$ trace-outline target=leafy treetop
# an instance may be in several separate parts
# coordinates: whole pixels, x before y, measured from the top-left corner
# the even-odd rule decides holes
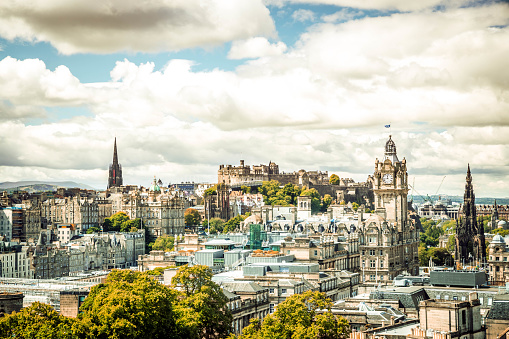
[[[293,338],[319,338],[342,339],[348,338],[350,330],[347,320],[340,316],[335,316],[331,311],[332,302],[328,299],[324,293],[308,291],[302,294],[295,294],[288,298],[282,303],[278,307],[275,313],[269,315],[261,322],[257,319],[253,320],[249,326],[245,328],[239,339],[251,339],[274,338],[282,339]]]

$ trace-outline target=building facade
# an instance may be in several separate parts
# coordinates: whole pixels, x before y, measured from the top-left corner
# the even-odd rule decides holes
[[[386,143],[384,156],[382,161],[376,159],[375,164],[373,191],[375,208],[375,214],[370,215],[360,226],[357,231],[359,235],[360,258],[363,281],[380,282],[392,280],[401,273],[407,272],[413,275],[418,275],[419,264],[418,257],[419,231],[412,220],[408,216],[408,204],[407,200],[408,188],[408,175],[405,157],[400,161],[397,155],[396,146],[390,135]]]

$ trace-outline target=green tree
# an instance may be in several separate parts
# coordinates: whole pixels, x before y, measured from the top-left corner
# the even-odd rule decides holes
[[[191,208],[187,208],[184,214],[185,222],[186,227],[187,226],[192,226],[200,224],[201,218],[200,214],[199,213],[196,209]]]
[[[357,211],[358,207],[359,209],[359,204],[355,202],[353,202],[352,205],[352,209],[355,211]]]
[[[80,321],[76,322],[73,330],[75,335],[80,338],[145,338],[149,339],[168,338],[196,337],[195,331],[192,326],[188,326],[179,319],[181,315],[188,313],[177,305],[178,292],[159,283],[145,274],[139,272],[127,270],[113,270],[108,276],[105,283],[93,286],[88,296],[80,308],[83,312],[79,316]]]
[[[428,250],[425,245],[421,243],[418,248],[418,254],[419,262],[420,266],[425,266],[425,267],[429,266],[429,260],[430,254],[429,256]]]
[[[311,209],[312,213],[316,213],[320,210],[321,198],[321,197],[318,191],[314,188],[309,189],[305,188],[306,189],[303,189],[300,195],[303,196],[309,196],[311,199]]]
[[[238,229],[239,229],[240,225],[241,222],[245,220],[246,217],[242,215],[237,215],[226,222],[224,225],[223,233],[228,233],[233,232]]]
[[[0,338],[45,338],[56,339],[73,338],[72,333],[72,325],[76,320],[62,316],[49,305],[38,302],[34,302],[30,307],[23,308],[20,312],[10,314],[0,319]]]
[[[267,316],[261,324],[259,320],[252,321],[250,325],[244,329],[243,333],[238,337],[244,339],[281,338],[281,339],[292,338],[313,338],[344,339],[348,338],[350,330],[348,322],[343,317],[334,315],[331,311],[332,303],[324,293],[308,291],[302,294],[295,294],[288,298],[278,306],[276,312]]]
[[[241,188],[240,188],[243,193],[245,194],[249,194],[251,191],[251,187],[243,185],[241,185]]]
[[[453,234],[451,234],[448,239],[447,247],[446,247],[449,252],[452,253],[455,251],[456,241],[455,235]]]
[[[175,240],[173,236],[165,235],[164,236],[160,236],[157,238],[152,246],[152,250],[160,250],[168,252],[173,250],[174,246],[174,242]]]
[[[449,252],[446,248],[441,248],[433,247],[428,250],[428,254],[431,259],[432,259],[434,264],[440,266],[446,265],[453,266],[454,261],[451,254]]]
[[[322,212],[326,212],[329,206],[331,205],[333,201],[332,197],[328,194],[325,194],[322,200],[321,209]]]
[[[332,185],[339,185],[340,181],[340,179],[338,175],[334,174],[332,174],[329,179],[329,183]]]
[[[231,313],[227,307],[228,300],[219,286],[211,280],[213,274],[209,267],[202,265],[195,265],[191,267],[186,265],[179,268],[176,274],[172,279],[172,286],[179,289],[182,293],[180,304],[183,309],[188,309],[192,310],[193,318],[188,319],[196,328],[202,338],[222,338],[228,335],[232,325],[232,317]]]
[[[150,275],[148,276],[152,275],[156,276],[163,275],[165,270],[171,268],[175,268],[175,266],[168,266],[166,267],[157,267],[151,270],[143,272],[145,273],[143,274]]]
[[[206,220],[206,218],[202,223],[202,225],[206,230],[208,227],[210,223],[210,233],[213,234],[222,233],[225,225],[225,221],[219,218],[211,218],[210,220]]]
[[[498,228],[493,230],[489,233],[496,234],[498,234],[502,236],[502,237],[506,237],[504,236],[509,235],[509,230],[504,229],[500,228]]]
[[[112,231],[121,232],[129,232],[136,231],[141,228],[141,220],[139,219],[130,220],[129,216],[124,212],[118,212],[110,217],[105,219],[103,225],[103,231],[106,232]]]
[[[273,180],[271,181],[264,181],[257,191],[262,194],[265,204],[270,205],[278,205],[285,206],[296,205],[297,201],[297,197],[301,194],[301,188],[296,185],[289,183],[283,186],[277,181]]]
[[[86,234],[99,233],[101,231],[100,228],[93,226],[95,227],[91,227],[87,229]]]
[[[217,194],[217,185],[214,186],[209,188],[204,191],[204,196],[218,195]]]

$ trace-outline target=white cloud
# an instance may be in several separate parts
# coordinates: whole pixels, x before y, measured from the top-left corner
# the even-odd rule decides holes
[[[302,22],[311,21],[311,22],[315,20],[315,15],[313,11],[304,9],[301,9],[294,11],[292,15],[292,18],[296,21]]]
[[[364,12],[357,10],[355,10],[344,8],[332,14],[322,16],[322,20],[325,22],[333,23],[334,22],[340,22],[352,20],[352,19],[360,17],[364,15]]]
[[[6,180],[19,179],[23,173],[54,179],[81,171],[83,179],[92,184],[106,182],[106,170],[111,158],[112,140],[116,134],[119,142],[119,154],[127,183],[147,184],[155,174],[164,181],[195,180],[215,181],[218,164],[237,164],[242,157],[249,165],[276,161],[283,171],[325,169],[362,181],[372,172],[374,159],[382,156],[387,133],[383,126],[391,122],[399,156],[407,158],[411,177],[416,177],[417,190],[424,194],[434,194],[444,175],[443,192],[462,194],[467,162],[473,167],[477,195],[507,196],[507,185],[494,185],[490,182],[509,182],[508,172],[509,84],[508,46],[509,30],[501,27],[507,22],[506,6],[497,3],[481,7],[451,9],[441,12],[400,13],[378,18],[364,18],[338,24],[333,21],[312,26],[293,47],[287,50],[262,38],[233,43],[229,57],[257,59],[247,61],[234,71],[196,71],[193,61],[172,59],[160,70],[152,63],[135,64],[128,60],[118,61],[111,71],[111,82],[82,84],[64,66],[51,71],[39,60],[17,60],[10,57],[0,61],[0,97],[11,111],[10,118],[0,120],[0,176]],[[26,126],[16,119],[31,107],[39,110],[49,105],[79,107],[85,103],[93,115]],[[31,172],[17,172],[23,167],[31,167]]]
[[[399,0],[365,0],[361,1],[357,0],[265,0],[264,3],[271,6],[282,7],[287,3],[299,4],[332,5],[343,7],[347,7],[364,9],[387,10],[410,11],[416,11],[434,7],[439,5],[446,6],[458,6],[464,3],[468,3],[470,0],[421,0],[417,1]]]
[[[258,0],[214,1],[184,0],[159,0],[148,2],[141,2],[133,0],[113,0],[106,3],[97,0],[89,1],[38,0],[27,3],[21,0],[0,2],[0,35],[8,40],[19,39],[30,41],[48,41],[63,54],[86,53],[110,53],[119,51],[150,52],[179,50],[187,48],[215,46],[229,41],[248,38],[253,36],[274,34],[274,24],[267,8]]]
[[[228,59],[234,59],[257,58],[271,56],[281,55],[287,50],[287,46],[283,42],[279,42],[272,44],[264,37],[256,37],[248,40],[240,41],[234,41],[228,54]]]
[[[53,71],[48,70],[43,61],[36,59],[19,60],[9,57],[5,57],[0,63],[0,100],[7,100],[11,103],[17,105],[42,105],[47,106],[64,105],[75,105],[84,103],[87,96],[84,91],[84,87],[75,76],[74,77],[66,66],[59,66]]]

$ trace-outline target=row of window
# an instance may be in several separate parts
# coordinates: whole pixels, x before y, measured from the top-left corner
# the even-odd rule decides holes
[[[496,256],[498,257],[495,257],[495,261],[501,261],[500,258],[501,257]],[[503,258],[502,256],[503,260],[503,261],[507,261],[507,257],[505,255]],[[493,261],[493,256],[490,256],[490,259],[488,260]]]

